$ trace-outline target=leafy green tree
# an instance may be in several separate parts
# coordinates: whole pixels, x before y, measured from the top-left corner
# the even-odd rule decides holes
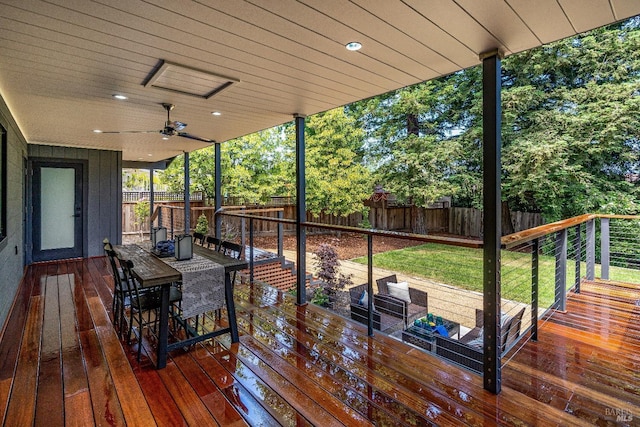
[[[637,171],[640,158],[640,127],[637,116],[640,99],[640,33],[637,19],[626,23],[596,30],[512,57],[504,62],[503,86],[504,130],[503,134],[504,196],[515,208],[541,211],[548,220],[564,218],[588,212],[638,213],[638,186],[626,181],[625,174]]]
[[[290,183],[294,181],[295,171],[293,167],[294,161],[294,149],[293,142],[286,138],[286,126],[280,126],[226,142],[222,146],[222,186],[224,195],[239,197],[248,202],[267,202],[272,195],[289,195],[293,192]]]
[[[190,192],[202,192],[210,199],[215,196],[215,166],[214,147],[207,147],[189,153]],[[162,182],[168,186],[170,191],[179,192],[184,192],[184,155],[180,155],[176,157],[162,174]]]
[[[626,22],[597,30],[508,57],[503,62],[502,89],[503,113],[503,197],[512,208],[539,211],[550,221],[582,213],[598,211],[621,213],[638,213],[638,185],[625,181],[625,174],[639,172],[640,126],[637,115],[640,98],[640,19],[634,18]],[[376,177],[384,187],[423,206],[440,195],[453,195],[457,205],[480,207],[482,199],[482,91],[481,67],[474,67],[447,76],[357,103],[347,110],[357,115],[367,133],[369,160],[376,168]]]
[[[292,158],[292,148],[286,139],[282,127],[270,129],[225,142],[221,146],[222,193],[226,196],[238,197],[249,203],[265,201],[274,195],[281,195],[291,191],[287,184],[292,180],[293,174],[291,170]],[[207,147],[190,153],[190,191],[203,191],[210,200],[215,196],[215,156],[214,147]],[[173,191],[184,191],[184,156],[180,155],[174,160],[164,173],[164,179]]]
[[[362,151],[364,132],[356,123],[354,119],[346,115],[343,108],[337,108],[308,118],[306,124],[306,182],[307,194],[306,201],[308,210],[317,215],[323,211],[327,213],[344,216],[356,212],[362,211],[363,201],[371,195],[373,184],[371,172],[362,163]]]

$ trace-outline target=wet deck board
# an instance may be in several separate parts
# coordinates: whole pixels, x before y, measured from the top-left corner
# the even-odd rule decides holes
[[[640,416],[640,285],[609,282],[584,282],[581,295],[569,295],[566,313],[555,313],[540,326],[539,341],[525,343],[503,368],[502,393],[498,397],[482,389],[482,378],[380,333],[368,338],[364,327],[314,306],[296,307],[292,298],[260,285],[236,284],[236,305],[241,335],[240,343],[231,345],[227,336],[171,353],[167,368],[156,372],[146,354],[154,344],[145,340],[142,362],[135,361],[136,344],[129,346],[119,340],[111,325],[111,274],[103,258],[34,265],[28,269],[7,322],[0,350],[0,418],[5,425],[91,425],[210,425],[233,426],[260,425],[491,425],[616,425],[618,414]]]

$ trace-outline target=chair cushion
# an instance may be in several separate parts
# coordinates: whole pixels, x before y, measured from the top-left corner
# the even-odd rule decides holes
[[[482,349],[483,347],[483,335],[480,335],[480,336],[466,343],[468,345],[475,348]]]
[[[387,284],[390,295],[403,300],[410,304],[411,300],[410,296],[407,282],[401,282],[397,283],[389,282]]]
[[[365,290],[364,290],[360,297],[358,301],[359,304],[364,306],[368,305],[368,292]]]

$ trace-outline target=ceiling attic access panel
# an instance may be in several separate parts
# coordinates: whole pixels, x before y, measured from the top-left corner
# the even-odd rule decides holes
[[[161,62],[145,83],[144,86],[148,88],[154,88],[187,95],[199,98],[208,99],[239,82],[239,80],[231,77],[219,75],[211,72],[161,60]]]

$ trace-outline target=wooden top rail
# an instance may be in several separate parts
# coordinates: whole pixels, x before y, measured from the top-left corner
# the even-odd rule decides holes
[[[279,207],[269,208],[259,208],[243,209],[245,208],[240,209],[236,207],[232,209],[227,209],[226,207],[222,207],[221,213],[240,213],[249,214],[256,213],[279,212],[284,212],[284,208]]]
[[[438,236],[431,236],[409,233],[377,230],[373,229],[366,229],[354,227],[342,226],[319,223],[305,221],[300,224],[308,228],[319,228],[337,231],[384,237],[400,238],[428,243],[438,243],[448,245],[475,248],[482,248],[483,244],[481,241],[461,238],[457,238]],[[223,211],[219,214],[230,216],[247,218],[289,224],[296,224],[296,221],[291,219],[283,219],[247,214],[247,211],[239,212],[233,212]]]
[[[578,225],[601,216],[596,214],[586,214],[536,227],[502,237],[501,241],[503,249],[508,249],[523,243],[525,243],[552,233]]]
[[[518,245],[555,232],[581,224],[595,218],[623,219],[634,220],[640,220],[640,215],[625,215],[603,214],[586,214],[559,221],[511,234],[502,238],[502,248],[508,249]]]
[[[508,249],[558,231],[572,227],[597,218],[640,220],[640,215],[589,214],[585,214],[525,230],[502,237],[500,246],[504,249]],[[473,248],[483,248],[483,242],[471,239],[424,235],[409,233],[368,229],[311,222],[304,221],[302,225],[309,228],[317,228],[368,235],[384,237],[401,238],[410,240]],[[254,215],[255,213],[282,212],[283,208],[256,208],[241,210],[243,206],[222,207],[218,214],[236,217],[247,218],[270,222],[276,222],[286,224],[296,224],[296,220]],[[151,217],[151,221],[156,220],[160,207],[165,207],[173,209],[185,209],[180,207],[165,205],[158,205]],[[192,208],[200,210],[209,209],[205,208]]]
[[[596,215],[600,218],[619,219],[640,220],[640,215],[623,215],[603,214],[598,214]]]

